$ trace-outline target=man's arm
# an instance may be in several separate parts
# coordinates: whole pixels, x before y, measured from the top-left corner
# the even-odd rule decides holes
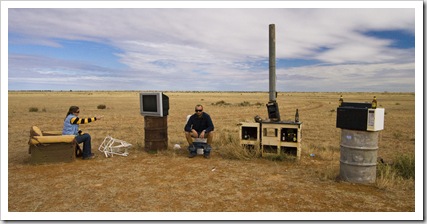
[[[208,133],[214,130],[214,125],[210,116],[211,115],[207,115],[206,117],[207,123],[207,128],[205,129],[205,133]]]
[[[192,126],[193,122],[192,119],[192,115],[187,122],[184,128],[185,131],[187,132],[191,132],[192,130]]]

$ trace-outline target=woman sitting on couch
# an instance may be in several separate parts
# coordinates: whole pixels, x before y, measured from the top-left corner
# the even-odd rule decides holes
[[[83,142],[83,149],[82,158],[85,159],[91,159],[95,158],[95,156],[91,151],[91,137],[88,133],[84,133],[84,135],[82,132],[79,128],[79,124],[85,124],[98,120],[100,120],[103,116],[88,118],[79,118],[78,116],[80,112],[79,107],[75,106],[71,106],[64,120],[64,125],[62,133],[64,135],[75,135],[77,143],[79,144]]]

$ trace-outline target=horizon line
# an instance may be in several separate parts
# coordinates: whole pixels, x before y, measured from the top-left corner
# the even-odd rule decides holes
[[[269,93],[269,91],[246,91],[220,90],[216,91],[208,90],[204,91],[194,90],[8,90],[8,92],[161,92],[194,93],[219,93],[223,92],[236,93]],[[399,91],[393,92],[395,91],[275,91],[278,93],[410,93],[415,94],[415,91],[411,92],[412,91],[405,92]]]

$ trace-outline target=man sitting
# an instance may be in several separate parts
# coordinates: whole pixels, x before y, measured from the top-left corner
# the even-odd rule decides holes
[[[207,139],[207,144],[204,148],[204,157],[208,159],[210,158],[211,144],[213,139],[213,135],[214,127],[211,117],[207,113],[203,112],[203,105],[196,105],[195,110],[195,114],[191,115],[186,124],[184,128],[187,141],[189,144],[188,150],[190,151],[189,158],[194,158],[197,154],[197,150],[193,142],[193,138]]]

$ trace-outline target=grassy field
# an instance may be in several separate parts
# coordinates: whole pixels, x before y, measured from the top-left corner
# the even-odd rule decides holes
[[[303,126],[302,153],[299,161],[286,157],[270,159],[247,153],[239,146],[239,122],[253,122],[256,114],[266,119],[267,115],[265,104],[268,100],[268,93],[212,92],[166,92],[170,99],[168,122],[169,149],[152,154],[144,151],[144,119],[139,113],[139,92],[9,92],[8,99],[8,208],[9,212],[222,212],[415,212],[415,179],[401,174],[391,165],[379,164],[376,184],[355,184],[339,180],[340,160],[340,129],[336,128],[336,110],[340,93],[279,93],[277,98],[282,120],[292,120],[297,108]],[[79,127],[92,135],[92,151],[99,156],[95,160],[85,161],[79,159],[70,163],[31,165],[28,150],[29,129],[34,124],[45,130],[62,130],[63,121],[70,105],[80,106],[80,117],[104,115],[104,119]],[[409,171],[415,158],[415,93],[343,93],[344,100],[351,102],[370,102],[375,94],[378,100],[379,107],[385,107],[385,129],[379,133],[378,154],[386,164],[397,164],[401,161],[409,161]],[[210,114],[215,125],[215,135],[211,160],[206,160],[202,156],[191,159],[187,158],[186,143],[183,130],[186,116],[193,113],[195,104],[203,104],[205,111]],[[129,156],[106,158],[97,149],[106,135],[132,143]],[[172,146],[179,143],[183,150],[174,150]],[[100,104],[106,105],[106,109],[97,109]],[[35,113],[30,108],[38,108]]]

